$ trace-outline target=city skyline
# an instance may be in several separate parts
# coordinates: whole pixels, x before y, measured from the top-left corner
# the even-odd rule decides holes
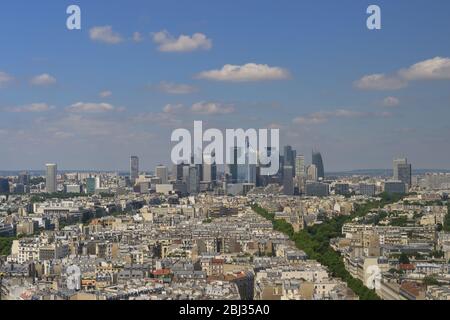
[[[345,5],[320,1],[270,3],[266,1],[239,3],[240,14],[232,3],[217,3],[209,5],[202,1],[187,5],[173,2],[136,1],[104,5],[98,2],[78,1],[83,17],[81,31],[68,31],[65,25],[67,3],[32,3],[21,1],[6,4],[0,16],[0,36],[10,39],[0,64],[0,136],[3,142],[0,166],[2,170],[36,169],[50,161],[68,169],[124,170],[130,154],[139,154],[145,168],[152,168],[166,160],[171,150],[170,134],[174,128],[191,128],[194,120],[203,120],[207,126],[218,128],[279,128],[282,144],[291,144],[301,155],[316,147],[328,158],[330,171],[390,167],[393,157],[407,155],[420,168],[449,169],[450,149],[446,138],[450,132],[446,119],[449,113],[450,46],[447,39],[450,24],[445,14],[450,4],[439,0],[440,11],[434,10],[425,3],[379,1],[383,17],[382,30],[370,31],[365,26],[367,1]],[[234,28],[222,28],[232,16]],[[267,26],[266,21],[274,18],[278,23]],[[11,29],[15,30],[15,37],[7,37]]]
[[[3,41],[0,64],[0,302],[94,301],[117,305],[119,301],[145,302],[150,308],[181,317],[274,317],[292,307],[313,306],[319,301],[409,301],[450,301],[450,43],[450,1],[372,0],[249,0],[245,1],[107,0],[17,0],[3,2],[0,14],[0,37]]]

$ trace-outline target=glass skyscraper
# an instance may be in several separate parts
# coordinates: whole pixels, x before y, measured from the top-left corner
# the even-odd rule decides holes
[[[323,180],[325,176],[324,172],[324,168],[322,156],[320,152],[313,151],[312,154],[312,164],[316,166],[317,170],[317,175],[318,179],[322,178]]]

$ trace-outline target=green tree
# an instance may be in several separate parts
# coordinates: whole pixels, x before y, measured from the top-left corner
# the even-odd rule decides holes
[[[17,238],[9,237],[0,237],[0,255],[7,256],[7,255],[11,254],[11,249],[13,241],[14,240]]]
[[[433,276],[427,276],[423,279],[423,283],[427,286],[435,285],[439,285],[440,284],[438,280]]]
[[[399,263],[402,264],[409,264],[410,262],[408,255],[407,255],[404,253],[402,253],[399,257]]]

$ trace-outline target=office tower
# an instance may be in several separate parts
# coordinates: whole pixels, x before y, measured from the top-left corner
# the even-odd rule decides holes
[[[172,175],[174,180],[179,181],[181,181],[183,178],[183,171],[184,163],[179,163],[181,164],[176,164],[173,166],[173,170]]]
[[[30,182],[30,176],[28,172],[21,172],[18,177],[18,183],[25,185],[23,186],[28,186]]]
[[[402,164],[398,166],[398,180],[399,180],[406,184],[406,187],[408,191],[411,188],[412,184],[412,168],[411,164]]]
[[[288,166],[292,166],[294,170],[294,174],[295,173],[296,155],[296,151],[292,149],[292,147],[288,145],[284,147],[283,161],[284,165]]]
[[[208,164],[206,162],[203,166],[203,181],[206,182],[212,182],[212,164]]]
[[[307,182],[306,185],[306,194],[307,196],[324,197],[329,195],[329,185],[325,183],[317,182]]]
[[[293,195],[294,193],[294,188],[293,184],[294,172],[293,166],[289,165],[290,166],[285,165],[283,169],[283,186],[284,194],[287,195]]]
[[[86,193],[89,194],[94,194],[95,192],[96,186],[96,182],[95,178],[91,177],[90,177],[86,179]]]
[[[133,186],[136,182],[137,178],[139,178],[139,158],[135,156],[131,156],[130,159],[130,181]]]
[[[201,159],[203,163],[203,153],[201,149],[197,149],[199,150],[195,150],[193,155],[191,157],[191,165],[194,165],[196,168],[199,181],[203,181],[203,164],[195,164],[195,159]]]
[[[100,176],[96,176],[95,179],[95,189],[100,189],[101,187],[101,178]]]
[[[8,179],[4,178],[0,178],[0,194],[9,194],[10,192],[9,182]]]
[[[283,155],[284,163],[287,165],[291,165],[292,163],[292,147],[288,145],[284,147],[284,151]]]
[[[75,185],[65,185],[65,192],[71,194],[80,194],[81,192],[81,185],[75,184],[77,185],[73,184]]]
[[[138,183],[139,191],[139,193],[144,194],[150,193],[149,192],[150,188],[150,182],[146,181],[142,181]]]
[[[183,176],[182,181],[187,185],[189,181],[189,173],[190,165],[187,165],[183,166]]]
[[[204,161],[202,171],[203,171],[202,178],[204,182],[215,182],[217,179],[217,166],[215,162],[215,154],[213,153],[212,155],[206,154],[204,156]]]
[[[57,191],[57,165],[55,164],[46,164],[46,192],[49,193],[56,193]]]
[[[161,184],[167,184],[168,182],[168,170],[166,166],[160,165],[156,167],[155,172],[156,176],[161,179]]]
[[[296,167],[296,162],[297,152],[296,150],[292,150],[291,158],[292,158],[291,160],[293,168],[293,174],[295,177]]]
[[[407,185],[407,189],[411,188],[412,181],[411,176],[412,168],[411,164],[408,164],[408,162],[406,158],[397,158],[399,159],[394,159],[393,164],[393,180],[400,181]]]
[[[334,185],[335,190],[335,194],[340,195],[348,195],[350,193],[350,189],[349,184],[345,183],[338,183]]]
[[[238,181],[238,156],[239,148],[237,147],[235,147],[231,150],[232,154],[232,163],[228,165],[229,169],[230,177],[231,181],[229,182],[233,183],[237,183]]]
[[[246,167],[246,179],[247,183],[254,184],[256,185],[257,181],[257,168],[256,164],[248,164]]]
[[[324,173],[324,169],[323,160],[320,152],[313,151],[312,154],[312,164],[316,166],[317,170],[317,178],[320,179],[324,179],[325,175]]]
[[[211,180],[214,184],[217,180],[217,164],[214,162],[211,166]]]
[[[305,159],[304,155],[298,155],[297,157],[296,155],[295,168],[295,177],[304,177],[305,175],[306,170],[305,169]]]
[[[259,170],[260,170],[259,175],[259,186],[266,186],[270,183],[272,183],[274,177],[282,176],[281,175],[282,165],[280,161],[279,164],[278,172],[271,176],[269,176],[265,174],[261,174],[261,173],[265,168],[269,168],[271,165],[271,163],[267,164],[262,164],[260,161]],[[259,159],[264,158],[270,159],[272,155],[278,154],[279,151],[274,147],[266,147],[266,150],[260,150]]]
[[[194,194],[198,193],[199,187],[199,176],[197,170],[198,170],[196,166],[192,165],[191,165],[188,170],[189,174],[188,175],[187,190],[189,194]]]
[[[393,161],[393,180],[399,180],[398,175],[398,166],[403,164],[407,164],[407,159],[405,158],[395,158]]]
[[[19,183],[18,182],[15,186],[14,191],[17,194],[24,194],[26,190],[25,191],[25,186],[23,184]]]
[[[204,177],[203,176],[203,164],[197,164],[196,166],[195,164],[197,171],[198,179],[199,181],[203,181]]]
[[[247,183],[256,185],[257,181],[257,150],[253,149],[250,145],[248,140],[247,139],[246,153],[245,162],[246,160],[245,171],[245,179]]]
[[[258,187],[262,186],[262,182],[263,182],[261,178],[261,167],[262,166],[258,165],[256,167],[256,185],[254,186]]]
[[[370,184],[360,183],[359,186],[359,192],[362,196],[363,195],[371,197],[375,196],[376,192],[376,185],[374,184]]]
[[[403,181],[395,180],[393,181],[386,181],[384,185],[384,191],[389,194],[405,194],[407,190],[406,187],[407,186]]]
[[[309,165],[307,169],[307,180],[312,181],[317,181],[318,179],[318,171],[316,165],[312,164],[313,165]]]

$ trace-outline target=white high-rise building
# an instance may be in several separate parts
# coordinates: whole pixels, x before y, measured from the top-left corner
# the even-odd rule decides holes
[[[203,157],[203,164],[202,168],[203,172],[202,177],[204,182],[215,182],[217,178],[217,167],[215,163],[215,158],[214,154],[212,155],[208,154],[204,154]]]
[[[57,165],[55,164],[46,164],[46,192],[49,193],[56,193],[57,191]]]
[[[318,179],[318,171],[316,165],[312,164],[313,165],[309,165],[307,171],[307,179],[311,181],[317,181]]]
[[[100,176],[96,176],[95,179],[95,189],[100,189],[102,187],[101,184],[101,178]]]

